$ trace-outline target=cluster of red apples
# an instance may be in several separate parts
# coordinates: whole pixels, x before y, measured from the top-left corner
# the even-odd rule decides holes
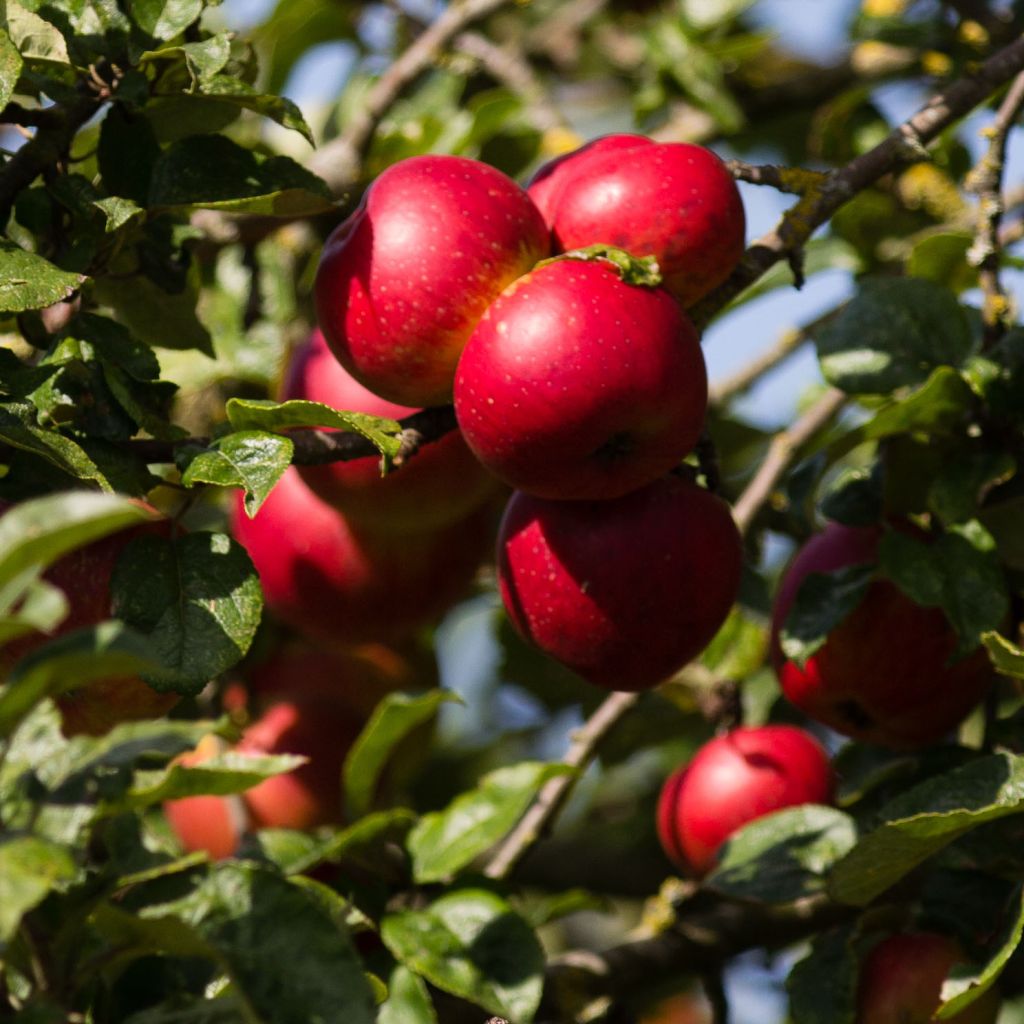
[[[698,336],[685,309],[728,276],[743,251],[744,215],[736,185],[719,159],[701,147],[622,135],[602,138],[541,168],[526,190],[484,163],[452,156],[421,156],[393,165],[374,181],[356,211],[327,239],[315,286],[318,320],[329,349],[352,377],[381,398],[415,407],[453,402],[461,436],[484,473],[513,488],[498,531],[498,570],[501,595],[512,622],[529,641],[594,684],[613,690],[638,690],[656,686],[702,650],[720,626],[736,597],[741,565],[740,543],[727,505],[676,470],[700,438],[706,411],[708,382]],[[630,267],[645,256],[657,262],[661,284],[637,283]],[[477,477],[468,469],[450,500],[458,499]],[[589,247],[613,249],[607,259]]]

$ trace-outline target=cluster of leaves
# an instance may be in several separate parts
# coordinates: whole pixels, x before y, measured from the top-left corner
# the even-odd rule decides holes
[[[260,587],[248,559],[203,500],[213,489],[240,488],[252,516],[293,458],[292,427],[329,426],[362,433],[389,459],[397,453],[397,424],[309,403],[269,401],[281,355],[309,321],[304,297],[324,215],[341,213],[323,182],[260,134],[268,120],[307,140],[313,136],[297,106],[275,94],[310,47],[342,40],[362,58],[322,127],[325,138],[350,128],[389,51],[374,42],[378,5],[283,0],[254,35],[267,54],[260,80],[252,48],[219,26],[204,0],[8,0],[0,17],[0,110],[36,133],[0,165],[0,498],[20,503],[0,519],[0,645],[60,625],[68,602],[42,575],[64,553],[148,517],[130,495],[173,508],[182,489],[201,499],[188,533],[141,538],[124,553],[114,582],[119,619],[59,637],[10,668],[0,695],[0,949],[4,997],[25,1024],[81,1017],[141,1024],[229,1021],[433,1022],[467,1004],[527,1024],[541,1007],[547,959],[537,929],[606,895],[650,896],[669,870],[654,841],[652,804],[660,781],[712,728],[699,711],[716,680],[741,680],[749,722],[788,717],[765,663],[770,574],[751,567],[739,607],[702,660],[658,693],[647,695],[602,750],[603,774],[580,782],[589,813],[567,821],[510,885],[480,876],[485,853],[506,836],[545,783],[570,769],[535,759],[542,740],[602,696],[529,650],[499,623],[490,691],[533,713],[517,731],[470,707],[462,740],[434,753],[397,803],[383,795],[404,741],[448,710],[449,693],[386,697],[366,724],[344,764],[345,828],[253,833],[232,861],[182,855],[159,810],[168,798],[236,794],[296,764],[295,758],[227,755],[190,767],[175,760],[210,732],[235,738],[229,718],[123,724],[101,738],[63,738],[52,696],[111,674],[140,674],[191,698],[250,651],[261,615]],[[1016,612],[1024,595],[1020,462],[1024,457],[1024,333],[1017,327],[986,346],[979,314],[964,301],[978,277],[969,260],[974,214],[962,191],[968,151],[951,133],[925,162],[855,196],[803,256],[806,277],[835,268],[862,274],[855,295],[814,337],[825,381],[849,395],[849,414],[814,437],[750,540],[753,556],[766,529],[804,539],[824,517],[859,526],[915,519],[933,538],[887,528],[879,570],[918,603],[943,609],[969,651],[984,641],[1004,676],[1024,678]],[[849,743],[836,760],[844,784],[838,807],[789,810],[740,832],[699,896],[781,915],[797,901],[828,907],[827,921],[789,981],[794,1021],[851,1020],[857,962],[873,934],[915,922],[958,934],[974,960],[945,990],[946,1014],[968,1005],[1005,970],[1024,930],[1020,836],[1024,767],[1017,701],[1008,687],[995,705],[984,751],[970,722],[957,745],[900,755]],[[543,0],[494,18],[494,34],[540,78],[585,83],[604,69],[646,127],[681,105],[700,111],[699,138],[728,135],[739,150],[768,145],[785,159],[840,164],[871,147],[891,129],[857,72],[816,77],[748,19],[753,1],[610,4],[583,24],[559,19],[561,4]],[[403,157],[433,150],[473,155],[515,174],[559,144],[535,101],[457,51],[392,106],[367,145],[364,179]],[[902,47],[911,74],[938,52],[946,75],[979,56],[979,43],[953,17],[876,15],[866,5],[851,42]],[[865,591],[864,574],[818,579],[787,622],[787,651],[806,658]],[[728,406],[712,414],[726,497],[737,498],[772,439]],[[217,244],[225,214],[289,223],[270,240]],[[781,266],[746,292],[743,303],[793,282]],[[393,41],[421,27],[407,11],[392,26]],[[174,449],[174,463],[152,463],[150,442]],[[750,945],[773,945],[771,928],[746,936]]]

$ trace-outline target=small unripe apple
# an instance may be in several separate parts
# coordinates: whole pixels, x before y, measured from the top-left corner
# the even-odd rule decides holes
[[[668,778],[660,794],[657,816],[658,837],[668,857],[681,869],[695,876],[704,876],[714,865],[718,851],[728,838],[742,826],[772,812],[797,805],[832,803],[834,780],[827,753],[814,738],[801,729],[783,724],[735,729],[706,743],[687,764]]]
[[[461,521],[439,529],[407,533],[379,533],[353,528],[338,511],[324,503],[305,486],[294,467],[288,469],[252,520],[243,511],[240,492],[236,492],[232,520],[234,534],[248,552],[258,572],[268,607],[301,633],[329,645],[398,640],[437,620],[468,588],[493,536],[493,511],[486,505]]]
[[[426,530],[450,524],[474,511],[499,485],[472,454],[459,431],[454,429],[437,440],[423,445],[400,469],[382,477],[377,456],[314,466],[298,466],[298,471],[306,485],[324,501],[342,512],[349,521],[379,531]],[[368,391],[345,370],[328,348],[318,329],[292,356],[285,379],[282,399],[307,399],[341,409],[399,420],[419,410],[390,402]]]
[[[243,798],[257,827],[304,829],[341,821],[341,772],[344,758],[358,731],[347,709],[331,699],[306,693],[282,698],[271,705],[258,720],[247,728],[238,746],[239,753],[296,754],[309,758],[308,762],[293,771],[270,777],[243,793]]]
[[[51,639],[79,629],[96,625],[113,617],[111,579],[118,560],[127,545],[135,538],[152,534],[168,536],[169,526],[166,521],[156,521],[127,528],[69,552],[46,569],[43,578],[63,592],[68,602],[68,614],[51,634],[30,633],[4,646],[0,654],[0,673],[6,673],[16,661],[38,649]],[[56,701],[61,711],[63,732],[69,736],[80,734],[101,735],[118,723],[161,717],[178,702],[181,697],[173,692],[158,692],[136,675],[95,680],[85,685],[58,695]],[[5,504],[0,507],[0,515],[11,507]]]
[[[454,396],[456,416],[468,444],[484,465],[511,486],[542,497],[557,499],[604,499],[618,497],[666,474],[695,446],[703,427],[707,398],[706,369],[697,333],[683,311],[664,289],[627,284],[608,263],[567,259],[550,262],[515,282],[490,306],[471,337],[458,364]]]
[[[456,156],[428,155],[409,158],[389,167],[371,185],[357,210],[333,232],[324,246],[315,283],[316,314],[329,346],[348,371],[371,391],[394,402],[417,408],[449,402],[457,358],[481,314],[502,289],[547,255],[550,243],[544,222],[526,192],[501,172],[478,161]]]
[[[967,959],[957,942],[945,935],[927,932],[892,934],[872,948],[862,964],[859,978],[857,1024],[924,1024],[936,1020],[935,1012],[940,1004],[942,986],[954,965]],[[999,1014],[1000,998],[997,990],[990,988],[970,1005],[947,1020],[956,1024],[994,1024]]]
[[[687,479],[672,474],[620,498],[607,501],[552,501],[516,492],[510,500],[499,530],[498,551],[499,587],[506,611],[514,627],[530,642],[595,685],[612,690],[639,691],[659,684],[701,652],[722,625],[738,593],[742,561],[740,539],[727,504]]]
[[[744,252],[745,216],[739,191],[726,166],[710,150],[688,143],[657,143],[638,135],[609,135],[542,166],[527,189],[551,230],[556,252],[600,244],[614,245],[638,256],[655,255],[664,276],[665,286],[685,305],[691,305],[727,278]]]
[[[779,636],[801,585],[810,573],[831,573],[849,566],[877,564],[881,529],[831,523],[800,549],[781,581],[773,613],[773,661],[785,696],[807,715],[850,737],[895,748],[912,748],[935,742],[956,726],[984,695],[993,679],[993,668],[983,648],[958,659],[956,633],[941,609],[920,607],[888,580],[872,579],[861,602],[828,636],[825,642],[802,666],[784,657]]]

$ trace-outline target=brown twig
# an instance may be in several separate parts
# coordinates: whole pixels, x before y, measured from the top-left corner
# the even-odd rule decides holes
[[[755,165],[736,159],[730,159],[725,162],[728,169],[735,179],[757,185],[771,187],[785,193],[803,195],[816,188],[820,189],[829,178],[826,172],[774,165]]]
[[[754,477],[740,496],[733,508],[734,518],[741,533],[746,534],[759,510],[769,499],[778,482],[805,444],[837,414],[847,400],[847,395],[836,389],[830,389],[791,426],[774,437],[765,458]]]
[[[463,32],[454,39],[455,49],[479,62],[492,77],[520,97],[526,106],[527,113],[535,127],[542,132],[558,129],[569,130],[568,122],[562,113],[549,97],[549,92],[524,55],[508,44],[498,45],[477,32]]]
[[[700,327],[778,262],[799,251],[817,228],[826,222],[850,199],[885,175],[903,166],[927,158],[926,146],[944,130],[975,107],[1024,68],[1024,36],[997,53],[978,68],[975,73],[960,79],[932,97],[919,111],[896,128],[883,142],[828,176],[822,186],[803,195],[783,216],[777,226],[750,246],[740,264],[727,281],[691,310],[692,318]]]
[[[576,772],[555,777],[544,784],[534,801],[515,827],[505,838],[491,857],[484,871],[485,876],[494,879],[507,878],[527,851],[542,835],[569,796],[580,773]],[[563,763],[579,770],[583,769],[593,757],[599,744],[624,715],[635,706],[639,699],[638,693],[614,692],[608,696],[580,729],[575,733]]]
[[[319,150],[310,161],[310,169],[326,181],[333,194],[340,197],[359,181],[364,155],[380,122],[397,99],[438,57],[446,46],[469,25],[504,6],[511,0],[454,0],[393,62],[369,90],[355,115],[344,132]]]
[[[974,242],[967,254],[968,263],[978,268],[979,283],[984,295],[982,313],[985,345],[991,345],[1005,333],[1012,321],[1012,305],[1000,279],[1001,250],[1000,243],[1000,224],[1005,209],[1002,185],[1008,135],[1024,107],[1024,74],[1018,74],[997,111],[994,121],[986,130],[989,140],[987,150],[965,180],[965,189],[977,195],[979,200],[978,219]]]

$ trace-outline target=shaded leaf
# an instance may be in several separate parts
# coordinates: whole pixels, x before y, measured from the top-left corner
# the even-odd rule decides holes
[[[867,590],[875,567],[871,565],[855,565],[845,567],[828,574],[814,572],[808,574],[799,587],[780,633],[780,644],[784,655],[801,666],[826,642],[828,635],[859,605]]]
[[[346,756],[343,769],[343,784],[345,804],[351,817],[358,818],[371,808],[379,780],[397,745],[414,730],[433,719],[443,703],[460,700],[455,694],[440,690],[433,690],[423,694],[414,696],[398,693],[388,694],[378,705]]]
[[[952,973],[942,986],[942,1003],[935,1015],[936,1019],[943,1020],[948,1019],[964,1010],[992,986],[1004,969],[1010,957],[1019,947],[1024,930],[1024,887],[1019,886],[1012,911],[995,941],[995,951],[981,967],[970,968],[963,965],[955,965]]]
[[[858,293],[816,339],[823,373],[830,384],[850,393],[886,394],[895,388],[922,383],[939,365],[958,366],[970,353],[972,341],[967,319],[955,296],[947,289],[921,278],[870,278],[861,281]]]
[[[329,191],[323,181],[289,158],[282,156],[267,157],[245,148],[220,135],[198,135],[179,140],[163,152],[153,168],[148,205],[158,207],[209,208],[266,215],[297,217],[330,211],[333,207]]]
[[[856,990],[859,968],[858,958],[853,947],[853,931],[845,927],[827,931],[814,937],[809,953],[792,968],[786,986],[790,1002],[790,1014],[793,1024],[853,1024],[855,1012]]]
[[[130,199],[116,196],[95,200],[94,205],[102,212],[106,220],[106,232],[111,233],[116,231],[130,223],[141,220],[146,216],[146,210]]]
[[[840,902],[856,905],[866,905],[927,859],[973,828],[1024,809],[1024,758],[1004,753],[981,757],[950,772],[932,777],[898,797],[882,809],[883,824],[866,835],[833,869],[829,884],[830,893]]]
[[[245,510],[250,517],[254,516],[277,482],[290,464],[294,448],[293,442],[287,437],[260,431],[237,431],[218,439],[205,449],[194,449],[182,451],[179,466],[183,466],[182,483],[189,487],[201,482],[221,486],[245,488]]]
[[[9,941],[17,929],[23,914],[37,905],[55,888],[71,880],[76,872],[76,867],[68,849],[34,836],[19,836],[0,842],[0,948]]]
[[[215,949],[239,994],[243,995],[260,1019],[282,1024],[372,1024],[376,1017],[373,996],[347,934],[303,888],[253,864],[226,863],[215,866],[190,894],[177,902],[143,909],[140,916],[149,923],[177,921],[200,936],[207,945]]]
[[[462,889],[444,895],[425,910],[386,914],[381,923],[381,939],[396,959],[440,989],[473,1002],[488,1011],[523,1024],[531,1022],[540,1000],[543,981],[544,955],[537,938],[525,921],[497,894],[481,889]]]
[[[169,40],[178,35],[199,18],[204,6],[203,0],[127,0],[126,7],[130,17],[147,35],[159,40]]]
[[[414,878],[419,883],[440,881],[454,874],[505,836],[528,808],[539,790],[549,779],[570,773],[575,770],[566,765],[537,762],[524,762],[492,771],[482,778],[475,789],[462,793],[444,810],[424,815],[409,835],[407,847],[412,858]]]
[[[314,141],[312,133],[299,108],[295,103],[284,97],[261,93],[236,77],[225,75],[217,75],[202,83],[200,94],[253,111],[267,117],[286,128],[296,131],[312,145]]]
[[[751,822],[729,838],[720,855],[718,866],[705,882],[708,887],[736,898],[771,903],[789,903],[825,889],[829,869],[854,846],[857,836],[856,824],[850,816],[832,806],[804,805],[778,811]]]
[[[140,55],[138,62],[140,66],[168,62],[184,61],[195,84],[201,84],[217,75],[224,67],[230,58],[231,33],[221,32],[201,41],[178,44],[147,51]]]
[[[982,633],[997,629],[1005,619],[1009,606],[1009,596],[993,538],[976,520],[955,526],[929,543],[900,531],[890,530],[883,536],[879,550],[880,565],[884,573],[912,600],[921,605],[941,608],[956,630],[960,640],[959,653],[964,654],[975,649]]]
[[[152,535],[134,538],[121,554],[111,579],[112,606],[117,615],[144,635],[162,669],[145,677],[155,688],[193,694],[215,676],[235,664],[248,650],[262,613],[262,590],[248,554],[239,544],[224,534],[197,532],[171,539]]]

